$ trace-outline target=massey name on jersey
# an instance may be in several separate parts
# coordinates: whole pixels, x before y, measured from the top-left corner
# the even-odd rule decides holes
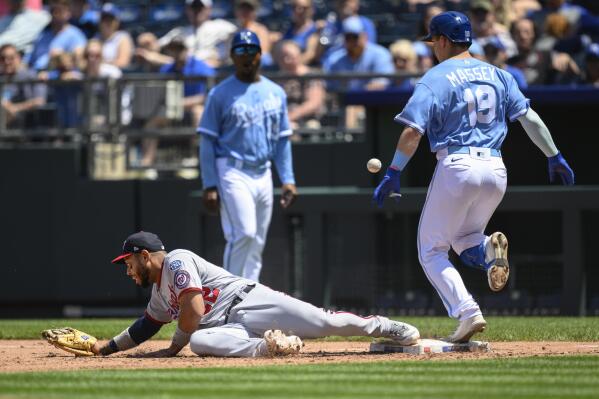
[[[496,68],[491,66],[479,66],[481,67],[467,68],[459,68],[455,70],[456,71],[445,75],[454,88],[460,85],[468,82],[477,81],[496,81]]]

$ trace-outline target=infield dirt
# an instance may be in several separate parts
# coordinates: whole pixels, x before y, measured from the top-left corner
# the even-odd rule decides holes
[[[176,358],[151,358],[143,357],[145,353],[168,347],[170,341],[149,341],[135,350],[106,357],[75,357],[40,340],[0,340],[0,372],[48,371],[59,370],[158,368],[216,367],[228,367],[265,365],[364,362],[382,361],[474,359],[561,355],[599,354],[599,342],[491,342],[491,351],[484,353],[451,353],[416,355],[395,353],[391,354],[377,354],[368,352],[369,342],[329,342],[307,341],[302,353],[292,357],[268,358],[231,358],[197,357],[186,347]]]

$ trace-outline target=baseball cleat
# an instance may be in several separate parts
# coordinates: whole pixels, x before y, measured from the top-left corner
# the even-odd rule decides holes
[[[487,324],[482,315],[478,315],[464,320],[460,322],[455,332],[445,340],[449,342],[458,343],[463,343],[468,342],[473,335],[477,333],[482,332],[486,329]]]
[[[269,356],[279,356],[298,354],[304,345],[300,338],[292,335],[290,336],[285,335],[281,330],[267,330],[264,334],[264,339],[266,343]]]
[[[405,345],[407,346],[416,344],[420,338],[419,332],[417,328],[409,324],[397,321],[389,320],[390,324],[389,338],[401,345]]]
[[[509,276],[509,265],[507,257],[508,249],[508,241],[505,235],[500,232],[496,232],[491,235],[489,243],[491,244],[494,254],[495,259],[490,262],[487,271],[488,279],[488,283],[491,290],[496,292],[502,290],[507,283]]]

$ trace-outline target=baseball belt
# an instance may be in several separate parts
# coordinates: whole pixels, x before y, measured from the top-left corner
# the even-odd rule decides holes
[[[226,164],[237,169],[248,172],[253,173],[263,173],[270,168],[271,165],[269,161],[262,165],[256,165],[250,164],[241,160],[229,157],[227,157]]]
[[[245,295],[243,298],[239,296],[236,296],[233,300],[230,305],[227,309],[225,313],[225,317],[224,324],[227,324],[232,308],[238,304],[245,299]],[[256,287],[255,284],[250,284],[252,285],[248,285],[241,291],[247,294],[250,292]]]
[[[479,147],[459,146],[447,146],[448,155],[455,154],[470,154],[474,151],[475,152]],[[480,150],[485,152],[489,151],[490,156],[497,157],[501,157],[501,151],[497,149],[480,148]]]

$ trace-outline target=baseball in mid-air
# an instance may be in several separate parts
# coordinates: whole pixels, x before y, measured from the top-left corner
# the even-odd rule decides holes
[[[367,168],[370,173],[376,173],[381,169],[382,165],[382,164],[380,160],[376,158],[371,158],[367,163]]]

